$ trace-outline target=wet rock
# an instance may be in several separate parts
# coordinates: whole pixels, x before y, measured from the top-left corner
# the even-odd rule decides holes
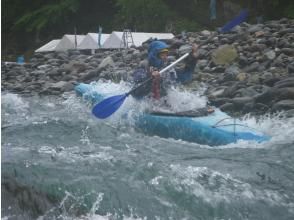
[[[225,97],[233,98],[238,90],[245,87],[245,85],[241,83],[237,82],[234,82],[233,85],[230,86],[225,89],[224,94]]]
[[[284,115],[289,118],[294,117],[294,109],[290,109],[292,110],[286,110]]]
[[[262,103],[255,103],[254,106],[254,111],[266,112],[271,109],[270,108],[269,106]]]
[[[64,91],[69,87],[69,83],[64,81],[60,81],[56,83],[50,83],[52,84],[48,87],[51,89],[56,90],[60,90]]]
[[[288,110],[290,110],[294,109],[294,100],[282,100],[274,104],[272,108],[274,112],[275,111]]]
[[[56,76],[60,75],[59,69],[52,69],[48,71],[47,74],[50,78],[52,76]]]
[[[280,31],[279,34],[284,35],[285,34],[294,33],[294,28],[287,28],[285,29]]]
[[[108,67],[114,67],[115,65],[113,60],[111,56],[106,57],[105,60],[104,58],[100,64],[99,63],[98,70],[100,71],[107,68]]]
[[[246,72],[250,72],[248,73],[252,72],[257,71],[260,65],[258,62],[255,62],[253,63],[249,66],[244,69],[245,71]]]
[[[273,97],[274,91],[271,89],[268,90],[262,93],[255,96],[254,97],[255,103],[258,103],[267,104],[271,102]]]
[[[231,98],[231,103],[233,103],[235,107],[239,109],[242,108],[243,108],[244,105],[250,103],[254,104],[252,103],[254,103],[254,99],[255,98],[246,96],[244,97],[236,97],[232,99]]]
[[[259,24],[255,25],[253,25],[249,28],[248,29],[249,34],[250,33],[261,32],[262,30],[263,25]]]
[[[226,68],[223,66],[218,66],[211,68],[211,69],[208,67],[207,67],[209,71],[210,70],[210,72],[215,73],[223,73],[224,72]],[[207,70],[206,68],[203,70]]]
[[[1,198],[3,202],[2,203],[1,212],[2,216],[16,216],[16,218],[12,217],[11,219],[36,219],[40,216],[45,214],[45,212],[49,210],[53,207],[54,201],[50,200],[48,196],[42,192],[38,191],[32,187],[24,185],[19,183],[14,179],[10,177],[5,176],[2,180],[1,187]]]
[[[281,52],[288,56],[293,56],[294,54],[294,48],[283,48],[282,47]]]
[[[244,56],[240,56],[239,59],[239,64],[242,68],[243,67],[247,66],[249,62],[248,63],[248,58]]]
[[[265,55],[269,60],[273,60],[276,56],[276,54],[273,50],[271,50],[267,52],[266,51]]]
[[[100,74],[100,70],[98,69],[94,70],[91,70],[87,72],[82,74],[81,76],[81,80],[82,82],[85,81],[93,81],[94,79],[98,79],[98,78]]]
[[[197,65],[198,68],[203,69],[208,65],[208,60],[199,60],[196,65]]]
[[[233,103],[226,103],[218,107],[223,111],[228,112],[230,112],[235,110],[235,107]]]
[[[186,53],[190,53],[192,50],[192,46],[188,44],[187,44],[180,46],[180,48],[178,50],[180,55],[184,55]]]
[[[213,88],[213,89],[207,91],[209,92],[205,93],[211,98],[215,98],[224,96],[224,93],[227,88],[226,86],[222,86],[222,87]]]
[[[289,99],[293,99],[294,101],[294,87],[287,87],[285,88],[276,88],[278,89],[274,88],[272,89],[273,93],[273,97],[272,98],[276,100]]]
[[[293,74],[294,72],[294,63],[290,63],[287,67],[288,72],[289,74]]]
[[[74,74],[75,73],[77,73],[85,71],[86,67],[86,64],[80,61],[76,61],[75,60],[71,61],[67,64],[63,64],[62,68],[67,72],[70,73],[70,72]]]
[[[276,88],[290,87],[294,87],[294,77],[288,77],[275,83],[274,86]]]
[[[234,95],[236,97],[244,97],[248,96],[252,97],[257,95],[258,93],[253,87],[249,87],[247,88],[242,88],[237,90]]]
[[[243,82],[241,81],[246,81],[248,78],[248,74],[243,72],[239,73],[238,73],[236,77],[236,80],[240,81]]]
[[[280,78],[276,77],[272,74],[272,78],[268,78],[263,80],[263,84],[268,86],[273,87],[276,82],[280,81]]]
[[[233,78],[236,78],[236,76],[240,71],[239,67],[236,65],[230,65],[232,66],[227,67],[225,71],[225,74],[229,74],[235,77]]]

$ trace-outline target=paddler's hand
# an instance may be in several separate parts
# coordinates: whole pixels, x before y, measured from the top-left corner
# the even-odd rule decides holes
[[[159,71],[153,71],[152,73],[152,77],[155,78],[160,78],[160,74]]]
[[[194,44],[193,43],[192,48],[191,54],[195,59],[198,58],[199,55],[197,51],[199,47],[199,46],[200,45]]]

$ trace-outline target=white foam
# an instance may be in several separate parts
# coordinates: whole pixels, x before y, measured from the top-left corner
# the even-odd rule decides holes
[[[62,214],[58,216],[63,218],[61,219],[68,220],[109,220],[118,219],[119,215],[115,213],[115,214],[108,213],[104,215],[94,214],[99,210],[101,202],[103,201],[104,193],[99,193],[91,192],[81,196],[76,196],[71,193],[67,191],[66,191],[64,197],[60,203],[59,206],[51,209],[43,216],[39,216],[37,220],[44,220],[48,218],[48,216],[50,216],[55,212],[55,208],[57,210],[62,210]],[[84,215],[77,217],[71,215],[71,210],[75,210],[76,206],[79,207],[88,196],[93,196],[93,194],[96,194],[96,201],[94,201],[90,210],[86,215]],[[123,215],[123,220],[147,220],[146,216],[142,218],[135,214],[134,213],[133,209],[130,207],[131,212],[130,216],[127,216]]]
[[[25,113],[27,112],[29,108],[29,104],[25,101],[24,102],[23,98],[16,94],[8,93],[6,94],[2,94],[1,99],[2,108],[6,110],[4,111],[8,113],[11,112],[12,112],[20,114]]]
[[[217,171],[212,170],[206,167],[183,166],[178,164],[172,165],[170,167],[172,174],[173,178],[169,180],[170,183],[175,190],[186,193],[190,195],[192,194],[196,197],[201,199],[207,203],[216,206],[220,203],[224,202],[229,203],[236,201],[250,203],[255,203],[263,201],[272,205],[279,206],[284,206],[289,208],[289,210],[293,209],[293,204],[289,204],[285,195],[278,192],[274,190],[266,189],[260,189],[254,188],[248,183],[242,182],[242,181],[232,177],[230,174],[223,174]]]
[[[193,93],[189,91],[185,90],[180,90],[176,88],[172,87],[172,88],[168,90],[167,98],[167,102],[171,105],[171,110],[175,112],[187,111],[191,110],[205,107],[207,104],[207,98],[199,93]]]

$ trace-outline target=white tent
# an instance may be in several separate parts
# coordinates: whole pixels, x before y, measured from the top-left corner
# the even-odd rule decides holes
[[[102,46],[102,48],[120,48],[121,46],[123,32],[119,32],[113,31],[110,35],[106,40]]]
[[[44,45],[36,50],[34,51],[37,52],[47,52],[54,51],[57,45],[60,41],[60,39],[56,39],[54,40],[53,40]]]
[[[139,46],[140,46],[146,41],[151,38],[164,39],[170,39],[174,38],[174,35],[170,33],[152,33],[136,32],[132,32],[132,37],[134,42],[134,46],[138,47]],[[124,47],[123,36],[123,32],[121,32],[113,31],[109,37],[107,38],[102,46],[102,48],[119,48]],[[130,46],[132,45],[127,45]]]
[[[75,49],[77,44],[77,47],[85,37],[85,35],[64,35],[62,39],[60,41],[56,46],[55,50],[58,51],[62,51],[70,49]],[[75,42],[76,40],[76,44]]]
[[[96,33],[88,33],[78,46],[78,49],[98,49],[99,47],[98,43],[98,39],[99,35]],[[103,44],[110,35],[111,34],[101,34],[100,44],[103,45]]]

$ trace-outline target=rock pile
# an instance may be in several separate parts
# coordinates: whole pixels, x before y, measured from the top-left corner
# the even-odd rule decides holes
[[[195,69],[194,80],[187,88],[195,88],[199,82],[206,84],[207,88],[205,93],[208,97],[211,105],[219,107],[224,111],[245,113],[252,112],[260,114],[282,110],[287,110],[289,115],[294,115],[294,20],[283,19],[276,21],[270,21],[263,24],[251,25],[245,23],[235,28],[232,32],[214,35],[214,32],[206,31],[182,34],[167,42],[171,48],[171,59],[175,59],[187,50],[191,44],[206,42],[198,51],[198,61]],[[103,78],[116,81],[123,80],[129,80],[129,76],[142,60],[147,57],[147,46],[143,44],[142,48],[133,48],[126,50],[99,50],[93,55],[87,55],[82,51],[73,50],[64,52],[45,53],[35,53],[30,62],[22,65],[2,63],[2,89],[22,94],[57,95],[66,91],[71,91],[75,82],[89,82]]]
[[[264,113],[268,111],[289,110],[294,109],[294,20],[282,19],[278,21],[271,21],[264,24],[252,25],[244,24],[238,28],[235,32],[228,34],[221,34],[214,38],[212,42],[201,48],[199,52],[200,54],[196,72],[195,79],[199,81],[205,82],[208,86],[206,93],[211,103],[225,111],[234,111]],[[189,42],[199,42],[202,38],[206,39],[207,32],[191,33],[189,37]]]

